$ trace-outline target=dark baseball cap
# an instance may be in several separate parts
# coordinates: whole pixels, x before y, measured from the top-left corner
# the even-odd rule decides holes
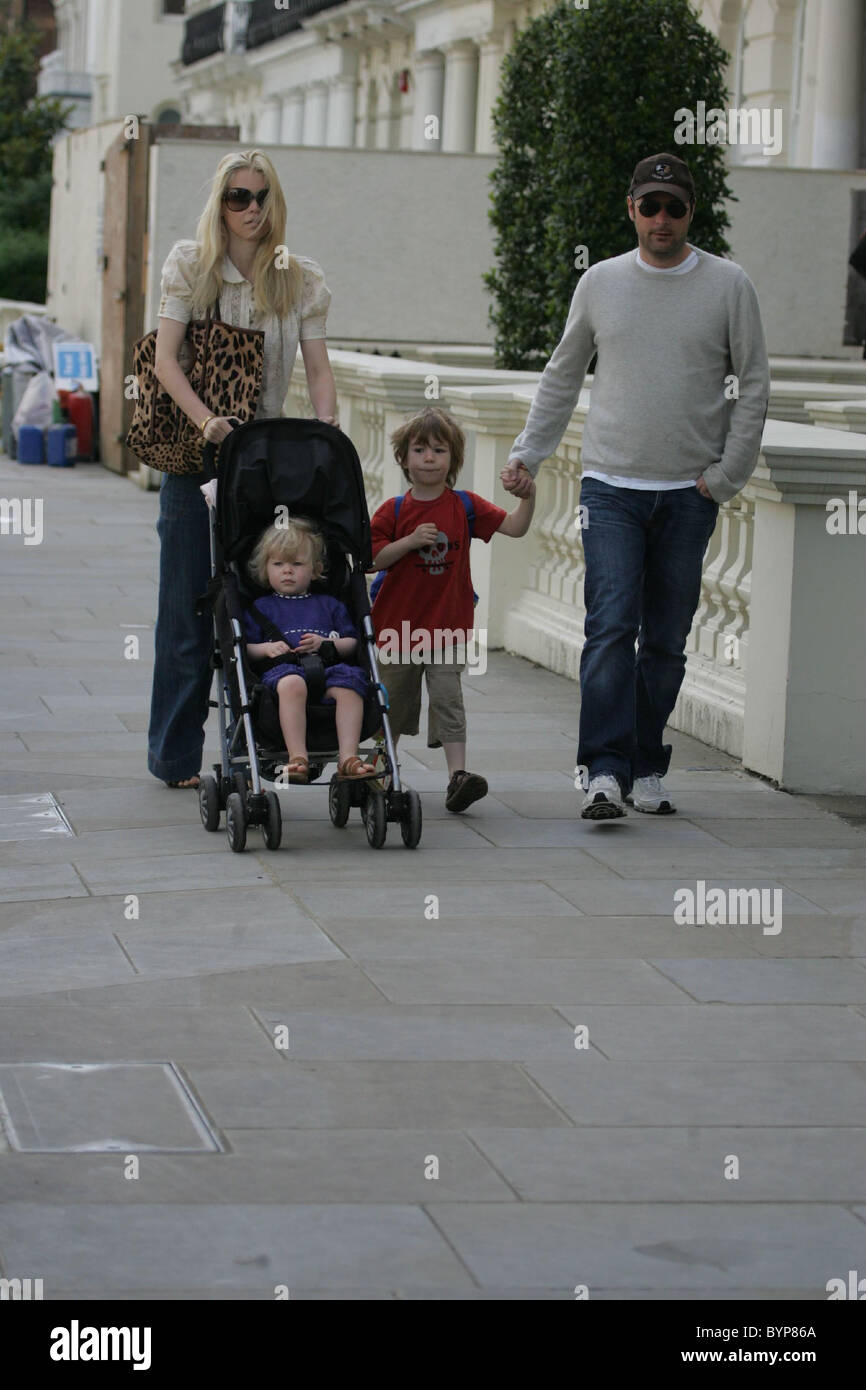
[[[687,165],[683,160],[669,153],[662,153],[642,159],[636,166],[632,176],[629,193],[633,201],[651,192],[667,192],[688,202],[694,199],[695,193],[694,182]]]

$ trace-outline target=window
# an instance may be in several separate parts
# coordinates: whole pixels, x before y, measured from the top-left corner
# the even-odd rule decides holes
[[[161,0],[161,11],[163,15],[183,15],[185,10],[185,0]]]

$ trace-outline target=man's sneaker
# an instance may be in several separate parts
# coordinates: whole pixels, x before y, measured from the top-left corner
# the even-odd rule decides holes
[[[592,820],[605,820],[625,816],[620,785],[612,774],[600,774],[591,777],[582,808],[580,817]]]
[[[631,802],[636,810],[651,814],[675,814],[676,808],[669,794],[665,788],[658,773],[635,779],[630,793],[626,796],[626,800]]]
[[[457,813],[461,812],[474,802],[486,796],[488,792],[488,782],[481,776],[463,770],[454,773],[449,782],[446,793],[445,806],[450,812]]]

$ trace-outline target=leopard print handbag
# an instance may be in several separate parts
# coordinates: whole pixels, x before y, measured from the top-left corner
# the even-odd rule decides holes
[[[215,416],[234,416],[245,422],[254,417],[262,383],[264,331],[234,327],[208,312],[204,320],[191,320],[178,359],[193,390]],[[150,332],[133,346],[133,371],[137,387],[133,416],[125,444],[145,465],[168,473],[193,474],[202,471],[205,437],[159,382],[154,370],[157,331]]]

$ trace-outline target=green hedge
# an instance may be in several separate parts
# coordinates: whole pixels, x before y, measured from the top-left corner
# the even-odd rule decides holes
[[[678,108],[725,107],[728,96],[723,80],[727,56],[687,0],[590,0],[584,9],[567,0],[529,23],[503,62],[500,95],[494,109],[494,129],[501,156],[492,174],[491,212],[496,268],[483,277],[494,298],[490,313],[498,365],[510,369],[542,368],[561,337],[572,294],[582,271],[575,267],[575,247],[587,246],[589,264],[623,253],[637,243],[625,204],[632,169],[641,157],[667,150],[688,162],[696,184],[696,211],[688,239],[710,253],[721,255],[731,250],[724,234],[729,223],[724,204],[732,195],[726,180],[724,147],[710,144],[676,145],[674,114]]]

